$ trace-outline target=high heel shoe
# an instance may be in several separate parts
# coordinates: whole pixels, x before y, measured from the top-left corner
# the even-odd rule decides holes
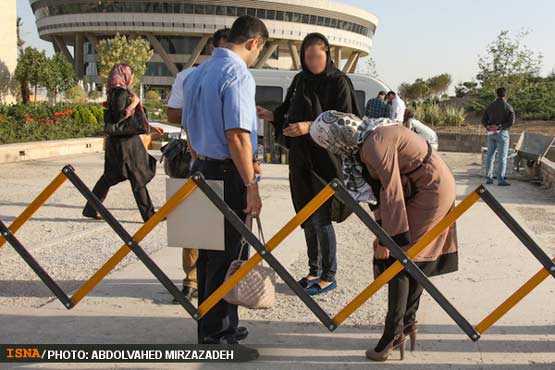
[[[408,337],[409,337],[410,341],[410,350],[412,353],[415,349],[416,343],[416,338],[417,330],[416,323],[413,323],[408,325],[404,327],[403,334]]]
[[[399,348],[400,354],[400,359],[403,360],[404,358],[405,348],[406,342],[406,338],[404,334],[399,334],[380,352],[376,352],[375,349],[370,349],[366,351],[366,356],[369,360],[382,362],[386,361],[393,351]]]

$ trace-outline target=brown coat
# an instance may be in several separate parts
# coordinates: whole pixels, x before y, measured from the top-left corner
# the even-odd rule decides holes
[[[445,216],[454,206],[456,195],[455,180],[449,168],[434,149],[427,163],[422,163],[428,152],[428,144],[415,133],[400,125],[379,127],[367,137],[361,148],[361,159],[368,169],[370,176],[381,183],[381,189],[379,193],[379,207],[375,212],[375,216],[387,233],[405,250],[418,240]],[[446,230],[414,259],[418,262],[436,262],[440,257],[450,254],[456,255],[457,245],[456,226],[454,224]]]

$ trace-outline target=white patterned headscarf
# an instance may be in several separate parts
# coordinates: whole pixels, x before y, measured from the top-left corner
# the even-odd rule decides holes
[[[365,140],[376,128],[385,126],[396,125],[399,123],[386,118],[372,119],[365,117],[361,119],[355,115],[351,114],[334,111],[326,111],[319,115],[310,127],[310,135],[314,141],[327,150],[341,157],[343,172],[343,181],[349,192],[355,200],[372,204],[377,204],[377,200],[370,186],[365,180],[363,176],[363,165],[358,157],[359,147]]]

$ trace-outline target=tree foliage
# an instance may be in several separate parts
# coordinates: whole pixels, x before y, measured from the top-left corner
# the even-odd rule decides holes
[[[20,53],[14,75],[15,79],[23,86],[26,84],[30,84],[34,87],[35,95],[35,103],[36,101],[36,97],[37,87],[45,82],[45,77],[44,70],[46,69],[47,61],[48,60],[44,51],[39,51],[36,49],[31,47],[27,47]],[[25,99],[24,97],[24,103],[29,103]]]
[[[115,64],[122,63],[126,63],[132,67],[135,75],[135,82],[138,83],[142,80],[146,71],[147,63],[153,55],[149,42],[141,38],[130,40],[125,36],[117,34],[113,39],[106,39],[99,42],[98,60],[99,66],[99,76],[102,84],[106,84],[110,71]]]
[[[416,79],[413,83],[404,83],[399,86],[399,94],[409,101],[413,101],[417,102],[430,100],[433,98],[439,98],[446,93],[452,81],[451,76],[448,74],[444,73],[425,80],[421,78]]]
[[[494,42],[488,45],[487,49],[485,54],[479,56],[477,80],[481,83],[482,88],[492,91],[501,86],[507,88],[509,94],[516,92],[525,87],[529,78],[538,76],[539,74],[543,57],[539,54],[534,53],[525,45],[523,40],[528,34],[528,32],[521,32],[512,37],[508,31],[501,31]]]
[[[456,97],[460,98],[469,95],[476,94],[478,91],[478,83],[474,81],[465,81],[467,82],[462,82],[458,83],[455,87],[455,91]]]
[[[52,56],[53,57],[48,59],[46,64],[44,80],[43,82],[49,93],[55,100],[58,93],[65,92],[76,84],[76,76],[73,67],[61,53],[57,53]]]

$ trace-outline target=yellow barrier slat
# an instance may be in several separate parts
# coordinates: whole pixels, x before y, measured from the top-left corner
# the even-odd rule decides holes
[[[9,227],[10,231],[15,234],[33,215],[39,208],[43,206],[53,193],[57,191],[67,179],[67,178],[63,173],[59,173],[54,179],[33,201],[12,223]],[[0,249],[6,242],[5,238],[0,236]]]
[[[551,274],[544,268],[539,271],[515,292],[478,324],[475,329],[481,334],[485,332],[510,310],[515,306],[545,280]],[[552,261],[555,262],[555,257]]]
[[[412,259],[420,253],[442,233],[447,228],[452,224],[463,214],[478,201],[480,197],[476,190],[470,194],[456,207],[413,245],[407,252],[408,257]],[[334,323],[338,326],[346,320],[351,315],[374,294],[405,268],[400,262],[397,261],[379,276],[350,303],[333,318]]]
[[[303,223],[329,199],[334,195],[335,191],[328,185],[314,198],[292,219],[280,230],[276,234],[272,239],[267,242],[266,247],[269,251],[273,250],[284,240],[298,227]],[[247,261],[232,275],[197,308],[202,317],[209,311],[240,281],[259,263],[262,261],[262,257],[258,252]]]
[[[142,240],[170,213],[198,187],[193,180],[188,180],[154,215],[148,220],[141,227],[133,236],[134,240],[139,243]],[[71,300],[75,305],[79,302],[105,277],[112,271],[131,250],[128,246],[124,244],[90,279],[83,284],[71,298]]]

